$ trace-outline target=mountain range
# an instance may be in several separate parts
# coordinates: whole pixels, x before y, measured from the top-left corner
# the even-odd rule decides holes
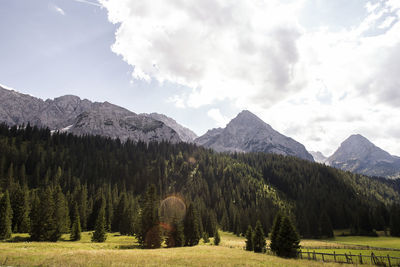
[[[52,99],[43,100],[32,96],[4,88],[0,86],[0,121],[10,125],[20,125],[29,123],[41,127],[47,127],[53,131],[68,132],[79,135],[100,135],[112,138],[118,138],[123,141],[128,140],[150,142],[150,141],[189,142],[212,149],[218,152],[256,152],[273,153],[288,156],[293,156],[310,161],[315,161],[344,170],[371,176],[394,178],[400,178],[400,158],[392,155],[376,146],[363,136],[354,134],[344,141],[332,156],[326,157],[320,152],[308,152],[302,144],[293,139],[278,132],[251,112],[246,110],[242,111],[223,128],[212,129],[203,135],[199,137],[191,130],[179,124],[171,118],[159,113],[138,114],[108,102],[94,102],[71,95],[67,95]]]
[[[106,136],[113,138],[118,138],[124,141],[128,139],[135,141],[141,140],[146,142],[153,141],[160,141],[165,140],[173,143],[192,140],[196,136],[192,131],[177,124],[174,120],[163,115],[154,113],[150,114],[137,114],[126,109],[107,102],[100,103],[94,102],[71,95],[67,95],[52,99],[43,100],[32,96],[20,93],[0,87],[0,121],[10,125],[20,125],[28,123],[42,127],[47,127],[53,131],[64,131],[79,135],[89,134]]]
[[[357,135],[352,135],[343,142],[333,155],[326,159],[325,163],[330,166],[344,170],[371,176],[385,177],[390,178],[400,178],[400,157],[390,155],[390,154],[375,145],[362,135],[356,134]]]

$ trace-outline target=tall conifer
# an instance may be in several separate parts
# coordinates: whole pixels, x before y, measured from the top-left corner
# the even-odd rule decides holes
[[[253,243],[254,238],[253,234],[253,230],[251,226],[249,225],[247,230],[245,234],[246,242],[245,240],[246,244],[246,250],[249,251],[253,251],[254,248]]]
[[[74,206],[73,211],[73,217],[72,221],[73,221],[71,229],[71,234],[70,239],[73,241],[77,241],[81,239],[81,229],[79,213],[77,203],[76,205],[76,201],[73,206]]]
[[[105,210],[105,200],[103,195],[102,198],[100,209],[98,212],[98,215],[95,224],[95,231],[93,232],[92,241],[93,242],[104,242],[106,239],[106,229]]]
[[[0,200],[0,240],[7,239],[11,237],[12,231],[11,229],[12,225],[12,212],[9,195],[8,191],[6,191],[3,195]]]
[[[266,240],[265,238],[263,229],[260,221],[258,219],[254,232],[254,237],[253,242],[254,252],[260,253],[265,251],[266,245]]]
[[[197,212],[193,204],[190,204],[184,220],[184,224],[185,244],[187,246],[193,246],[198,244],[200,239],[200,233],[198,219]]]

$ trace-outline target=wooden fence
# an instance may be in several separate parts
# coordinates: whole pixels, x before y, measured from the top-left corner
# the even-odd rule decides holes
[[[350,253],[340,254],[336,254],[335,252],[331,253],[323,253],[312,251],[314,252],[306,251],[308,252],[299,251],[298,258],[318,261],[329,262],[345,263],[352,264],[370,264],[380,266],[387,266],[391,267],[398,266],[400,267],[400,257],[392,257],[388,255],[386,256],[377,256],[372,251],[371,255],[364,255],[360,254],[358,255],[354,255]]]

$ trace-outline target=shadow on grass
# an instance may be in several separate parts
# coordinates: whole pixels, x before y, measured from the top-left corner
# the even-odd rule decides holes
[[[141,247],[137,244],[134,244],[130,245],[121,245],[117,248],[122,250],[129,249],[141,249]]]
[[[26,242],[30,241],[30,237],[23,237],[19,236],[15,236],[12,238],[7,240],[6,242],[13,243],[22,242]]]

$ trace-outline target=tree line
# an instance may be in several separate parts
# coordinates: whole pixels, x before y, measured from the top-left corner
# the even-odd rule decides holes
[[[168,218],[168,227],[160,229],[161,235],[166,237],[167,243],[194,244],[199,238],[215,237],[217,227],[241,235],[245,234],[249,225],[255,228],[258,220],[265,236],[271,232],[275,216],[280,210],[287,214],[303,237],[319,237],[330,236],[333,229],[351,228],[355,234],[373,234],[374,230],[389,230],[395,236],[399,212],[399,193],[388,184],[378,180],[338,170],[322,165],[291,157],[259,153],[237,154],[216,153],[208,149],[185,143],[173,144],[166,142],[154,143],[126,142],[98,136],[76,136],[65,133],[52,133],[47,129],[28,126],[10,127],[0,124],[0,165],[1,225],[11,222],[11,232],[29,232],[34,240],[57,240],[61,234],[74,231],[76,240],[80,231],[91,231],[104,226],[104,232],[117,232],[128,235],[136,235],[143,246],[151,232],[142,229],[158,220],[150,217],[162,214],[160,203],[171,196],[179,196],[185,206],[185,214],[194,218],[199,228],[195,238],[185,236],[185,218]],[[149,205],[148,188],[153,188],[153,208],[157,207],[157,211],[145,208]],[[48,229],[37,224],[38,218],[49,218]],[[186,229],[193,227],[187,222]],[[43,228],[40,233],[33,229]],[[159,219],[162,226],[164,218]],[[142,221],[145,216],[149,221]],[[99,218],[105,221],[99,223]]]

